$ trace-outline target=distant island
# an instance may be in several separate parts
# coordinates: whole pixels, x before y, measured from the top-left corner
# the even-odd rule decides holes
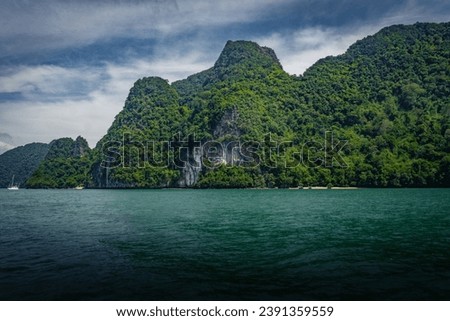
[[[57,139],[48,144],[31,144],[8,151],[0,156],[0,186],[7,186],[13,174],[20,185],[29,188],[151,188],[182,187],[205,188],[297,188],[314,186],[369,187],[450,187],[450,23],[418,23],[410,26],[398,25],[385,28],[376,34],[356,42],[343,55],[321,59],[300,76],[290,75],[284,71],[274,51],[250,41],[228,41],[213,67],[171,84],[158,77],[138,79],[130,91],[123,108],[105,135],[92,150],[83,137]]]

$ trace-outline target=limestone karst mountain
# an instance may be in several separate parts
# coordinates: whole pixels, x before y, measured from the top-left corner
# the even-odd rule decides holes
[[[321,59],[300,76],[290,75],[284,71],[273,50],[248,41],[229,41],[212,68],[171,84],[157,76],[138,80],[131,89],[123,107],[106,134],[92,151],[86,150],[86,155],[72,155],[51,165],[47,158],[42,165],[50,170],[35,172],[29,186],[65,187],[81,184],[92,187],[134,188],[193,186],[198,187],[288,187],[317,185],[354,186],[450,186],[450,23],[420,23],[410,26],[391,26],[352,45],[343,55]],[[59,176],[67,166],[71,172],[62,181]]]

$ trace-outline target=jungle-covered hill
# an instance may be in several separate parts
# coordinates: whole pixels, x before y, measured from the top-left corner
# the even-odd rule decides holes
[[[343,55],[321,59],[300,76],[290,75],[284,71],[274,51],[249,41],[228,41],[213,67],[172,84],[156,76],[138,80],[131,89],[124,106],[105,135],[93,150],[88,150],[82,155],[65,155],[57,158],[47,157],[26,184],[31,187],[69,187],[81,184],[92,187],[167,187],[188,186],[204,188],[259,187],[284,187],[321,185],[377,187],[450,186],[450,23],[418,23],[410,26],[398,25],[389,27],[352,45]],[[211,154],[167,148],[162,144],[149,147],[153,151],[167,149],[170,161],[167,166],[148,157],[139,143],[169,141],[186,141],[194,135],[201,147],[210,140],[225,147],[222,154]],[[227,149],[231,144],[242,147],[242,142],[252,142],[239,152]]]

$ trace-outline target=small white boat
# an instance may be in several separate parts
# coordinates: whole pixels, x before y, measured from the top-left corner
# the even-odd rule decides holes
[[[77,190],[83,190],[84,188],[84,186],[78,186],[73,189]]]
[[[19,186],[15,184],[14,183],[14,175],[13,175],[11,184],[6,188],[9,190],[19,190]]]

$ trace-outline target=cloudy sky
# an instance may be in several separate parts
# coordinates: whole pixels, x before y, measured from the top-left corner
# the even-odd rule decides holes
[[[130,88],[137,79],[146,76],[160,76],[172,82],[212,66],[227,40],[252,40],[274,49],[286,71],[292,74],[301,74],[319,58],[343,53],[354,41],[376,32],[382,27],[394,24],[411,24],[417,22],[439,22],[450,21],[450,2],[446,0],[361,0],[217,0],[213,1],[199,0],[40,0],[1,0],[0,8],[0,147],[16,146],[35,141],[48,142],[55,138],[85,136],[92,147],[100,139],[122,107]]]

